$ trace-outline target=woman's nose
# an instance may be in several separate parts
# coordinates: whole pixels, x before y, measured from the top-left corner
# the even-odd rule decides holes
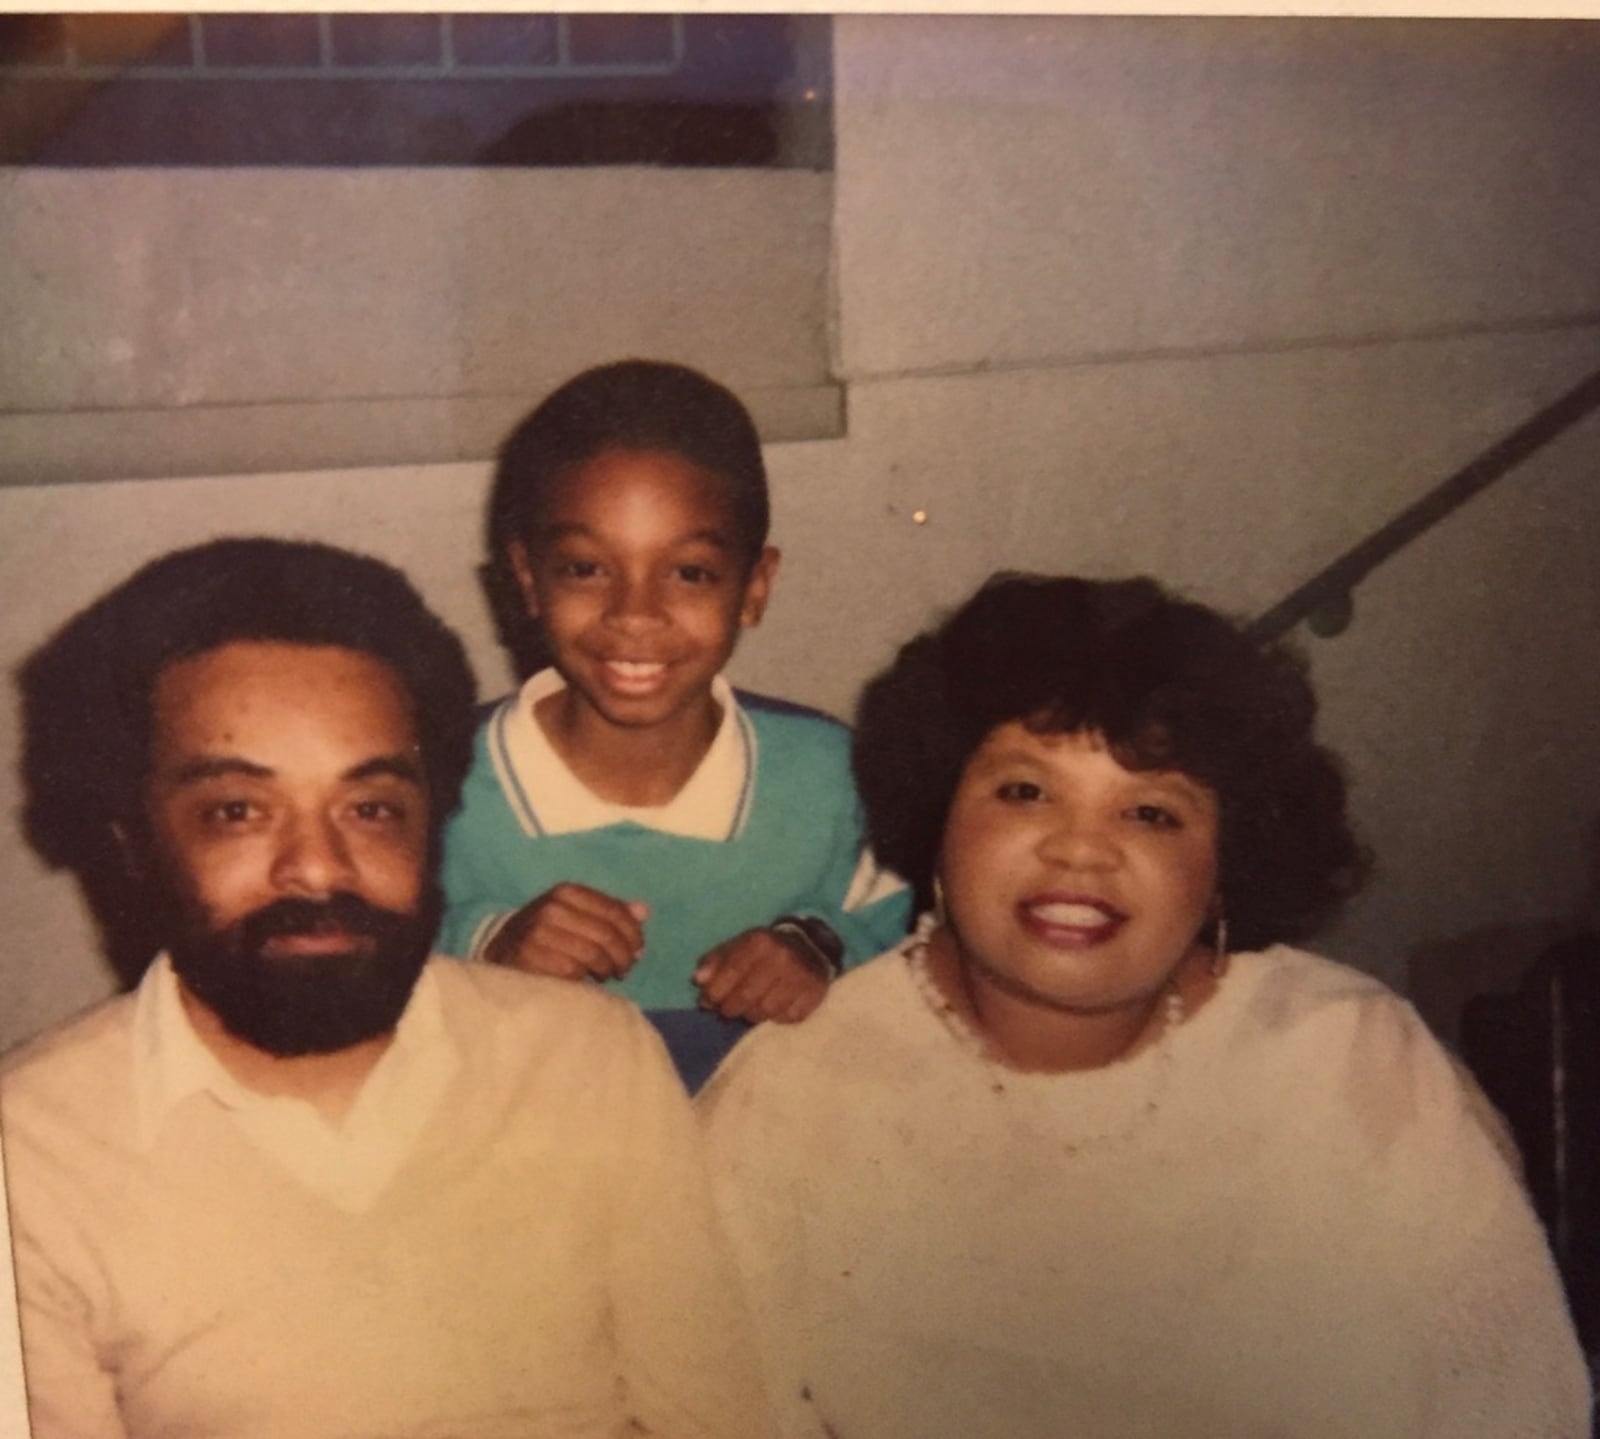
[[[1063,814],[1045,830],[1040,841],[1040,853],[1053,862],[1078,868],[1102,867],[1115,862],[1117,850],[1114,838],[1104,823],[1092,817],[1074,814]]]
[[[272,878],[275,886],[287,893],[310,896],[328,895],[348,887],[354,875],[354,867],[347,840],[336,824],[321,815],[290,819],[285,826],[274,861]]]

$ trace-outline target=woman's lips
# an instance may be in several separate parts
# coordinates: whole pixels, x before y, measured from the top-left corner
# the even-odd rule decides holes
[[[1031,897],[1019,903],[1018,912],[1023,926],[1031,933],[1050,944],[1067,947],[1086,947],[1104,942],[1114,936],[1126,921],[1127,916],[1103,900],[1088,896],[1050,894]]]

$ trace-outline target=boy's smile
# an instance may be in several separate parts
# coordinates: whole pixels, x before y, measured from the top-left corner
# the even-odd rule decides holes
[[[770,547],[751,560],[742,546],[723,480],[683,457],[663,451],[610,449],[574,468],[557,482],[525,544],[512,543],[511,556],[529,613],[540,620],[554,663],[568,683],[557,725],[581,745],[608,730],[647,731],[667,751],[696,749],[696,762],[714,733],[717,714],[710,687],[733,651],[740,629],[759,622],[779,556]]]

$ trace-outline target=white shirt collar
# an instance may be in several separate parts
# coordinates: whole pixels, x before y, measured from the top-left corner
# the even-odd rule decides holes
[[[712,683],[712,695],[721,708],[721,720],[712,744],[691,777],[667,804],[653,807],[620,806],[594,794],[571,770],[553,747],[534,715],[535,704],[567,687],[559,672],[548,668],[535,675],[496,709],[490,720],[489,748],[501,785],[524,832],[531,836],[568,834],[629,822],[665,833],[717,842],[736,837],[748,817],[756,755],[754,730],[728,682],[719,675]]]
[[[236,1080],[200,1039],[183,1007],[178,979],[164,954],[151,963],[136,993],[134,1020],[134,1080],[139,1143],[152,1148],[173,1111],[197,1095],[225,1108],[248,1141],[290,1170],[304,1185],[353,1213],[369,1207],[411,1151],[460,1064],[460,1055],[446,1025],[432,964],[420,976],[390,1044],[367,1077],[356,1100],[340,1125],[332,1125],[306,1100],[258,1093]]]

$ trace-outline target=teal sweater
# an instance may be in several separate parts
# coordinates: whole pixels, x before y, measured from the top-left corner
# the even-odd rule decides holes
[[[610,984],[645,1009],[688,1009],[699,1001],[691,976],[702,955],[723,941],[789,912],[825,919],[846,944],[846,965],[858,964],[900,940],[910,921],[910,892],[902,885],[878,883],[863,903],[855,899],[864,852],[863,817],[850,772],[848,728],[816,711],[740,692],[751,762],[729,835],[718,841],[682,837],[628,822],[558,836],[539,832],[537,794],[508,796],[496,767],[497,719],[515,695],[494,706],[480,730],[460,809],[446,829],[443,877],[447,907],[439,944],[443,953],[473,957],[496,921],[564,881],[580,883],[622,899],[648,903],[644,954],[626,977]]]

